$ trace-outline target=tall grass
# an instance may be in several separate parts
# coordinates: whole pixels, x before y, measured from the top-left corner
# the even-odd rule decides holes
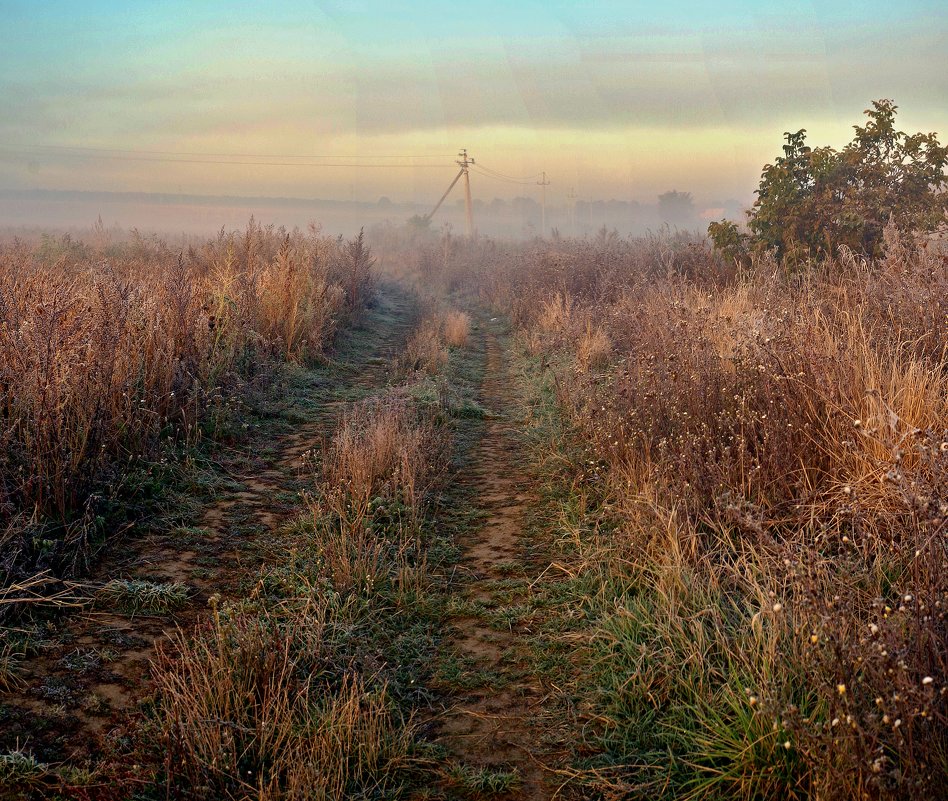
[[[420,678],[430,670],[435,621],[428,562],[431,532],[425,516],[444,471],[450,442],[437,409],[412,401],[409,387],[398,387],[346,406],[323,446],[305,517],[275,534],[272,552],[248,597],[224,604],[212,598],[212,618],[188,636],[176,636],[156,666],[158,693],[152,725],[165,759],[168,786],[176,793],[201,798],[322,799],[398,798],[421,770],[412,710],[422,689]]]
[[[367,688],[363,679],[333,661],[335,655],[326,628],[329,602],[310,596],[305,603],[288,601],[275,612],[260,606],[255,613],[217,610],[201,637],[175,639],[156,664],[157,687],[161,700],[158,724],[170,783],[196,797],[328,800],[386,794],[399,786],[398,772],[408,766],[412,727],[404,726],[383,687]]]
[[[87,244],[65,237],[31,245],[15,240],[0,246],[0,562],[8,580],[43,565],[67,574],[81,567],[110,495],[143,457],[154,457],[168,442],[193,441],[213,427],[246,387],[280,361],[316,358],[330,341],[339,323],[369,300],[371,255],[361,242],[345,243],[317,233],[262,228],[251,220],[245,232],[221,233],[215,239],[176,250],[158,239],[133,236],[128,242]]]
[[[603,235],[596,240],[537,243],[512,249],[472,282],[481,295],[508,312],[519,325],[525,348],[553,372],[558,404],[583,450],[576,469],[600,491],[604,512],[615,521],[607,536],[591,532],[575,538],[586,569],[601,582],[594,660],[599,667],[596,690],[585,691],[612,767],[597,774],[612,791],[678,798],[907,798],[940,796],[948,759],[948,548],[945,534],[948,482],[948,260],[932,246],[905,242],[889,231],[885,258],[868,264],[846,253],[804,275],[786,275],[767,257],[740,276],[697,243],[660,236],[638,241]]]

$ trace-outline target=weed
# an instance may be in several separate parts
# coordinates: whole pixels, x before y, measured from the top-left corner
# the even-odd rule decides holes
[[[70,239],[63,248],[31,247],[20,241],[0,245],[0,400],[7,423],[0,437],[0,543],[4,566],[3,583],[38,565],[53,565],[60,576],[80,572],[111,508],[108,498],[120,487],[126,495],[147,497],[161,491],[171,445],[194,445],[202,436],[239,437],[247,388],[271,378],[276,363],[318,358],[344,317],[354,317],[371,298],[373,259],[361,236],[348,243],[318,234],[261,227],[252,218],[245,232],[224,233],[179,254],[161,240],[134,235],[128,243],[110,243],[104,252]]]
[[[459,348],[467,346],[470,337],[471,319],[467,313],[456,310],[450,310],[444,313],[442,325],[445,341],[452,347]]]
[[[516,791],[521,785],[522,781],[518,771],[501,768],[455,764],[447,772],[448,779],[456,786],[457,790],[467,796],[476,798],[497,796]]]
[[[948,482],[945,365],[947,261],[934,249],[909,245],[890,230],[882,259],[862,265],[846,254],[803,281],[782,277],[764,258],[737,281],[702,247],[668,237],[539,243],[521,248],[471,280],[474,289],[504,309],[519,326],[536,427],[551,428],[540,456],[569,477],[556,479],[563,505],[541,531],[559,549],[570,578],[558,589],[538,588],[554,618],[545,629],[581,647],[576,655],[592,670],[571,685],[599,716],[602,759],[589,780],[603,792],[697,798],[911,797],[938,794],[948,719],[946,597],[943,499]],[[569,673],[568,663],[551,650],[536,656],[542,670]]]
[[[17,749],[0,754],[0,788],[13,788],[38,787],[45,784],[50,772],[49,766],[39,761],[32,755],[25,751]]]
[[[96,596],[98,601],[121,609],[129,613],[165,614],[179,609],[186,604],[190,596],[190,590],[186,585],[179,583],[161,583],[137,579],[112,579],[99,589]]]

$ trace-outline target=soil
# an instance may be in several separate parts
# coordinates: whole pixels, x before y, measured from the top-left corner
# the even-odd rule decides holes
[[[450,620],[450,635],[444,649],[464,665],[474,664],[490,680],[466,692],[452,692],[434,725],[435,741],[446,748],[453,759],[466,766],[501,771],[515,770],[521,779],[518,787],[505,797],[535,801],[560,797],[554,770],[561,758],[547,701],[551,693],[530,669],[529,641],[535,634],[535,622],[529,613],[511,620],[508,627],[497,626],[496,617],[461,612]],[[515,417],[513,382],[498,335],[488,329],[486,336],[486,369],[479,402],[492,412],[471,461],[458,480],[467,485],[485,518],[482,526],[459,543],[463,551],[459,567],[471,577],[463,585],[461,609],[528,609],[530,584],[542,574],[545,564],[535,557],[526,535],[528,514],[537,501],[524,463],[522,426]]]

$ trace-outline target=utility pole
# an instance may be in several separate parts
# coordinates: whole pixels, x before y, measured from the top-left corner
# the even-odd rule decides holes
[[[567,196],[570,204],[570,226],[571,234],[574,238],[576,234],[575,215],[576,205],[575,201],[577,196],[576,195],[573,187],[571,187]]]
[[[475,163],[474,159],[468,157],[467,149],[462,149],[459,154],[459,158],[456,163],[461,167],[461,173],[463,174],[465,186],[465,198],[468,236],[474,238],[473,213],[469,174],[468,166]]]
[[[456,162],[460,166],[460,170],[432,210],[422,219],[430,221],[461,177],[465,178],[465,197],[467,224],[468,236],[474,238],[473,213],[468,166],[475,164],[474,159],[468,156],[466,149],[462,149]]]
[[[550,183],[547,179],[545,170],[543,171],[541,180],[536,183],[541,187],[542,195],[542,216],[541,237],[545,238],[546,234],[546,186],[550,185]]]

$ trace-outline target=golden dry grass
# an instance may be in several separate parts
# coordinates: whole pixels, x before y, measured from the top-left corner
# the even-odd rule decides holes
[[[166,750],[166,767],[178,787],[202,788],[203,797],[248,797],[286,801],[317,799],[325,801],[384,791],[408,763],[413,729],[395,716],[384,685],[368,688],[358,675],[326,670],[333,650],[326,640],[324,603],[314,601],[274,614],[264,610],[256,614],[215,608],[212,621],[202,635],[190,639],[178,634],[160,656],[155,669],[160,702],[158,721],[159,735]]]
[[[317,233],[262,228],[252,221],[245,231],[194,244],[179,254],[159,240],[137,236],[124,243],[101,242],[98,249],[67,237],[31,245],[17,241],[0,246],[0,527],[1,562],[15,573],[43,561],[64,574],[80,569],[100,513],[97,501],[123,481],[140,457],[153,456],[169,443],[192,443],[200,436],[226,433],[247,386],[265,377],[277,361],[318,358],[344,317],[356,312],[371,291],[371,256],[361,241],[346,244]]]
[[[602,240],[521,247],[474,288],[504,307],[520,325],[524,350],[554,370],[557,406],[572,436],[584,445],[577,472],[587,480],[593,471],[601,516],[613,521],[607,537],[581,526],[562,526],[602,615],[592,632],[595,690],[586,679],[576,684],[604,726],[603,743],[612,763],[631,767],[588,774],[603,792],[696,798],[907,798],[938,793],[948,756],[948,643],[945,522],[948,463],[948,259],[931,248],[913,246],[890,234],[885,258],[872,264],[850,261],[820,265],[808,277],[786,276],[767,258],[738,280],[707,252],[682,242]]]
[[[471,326],[471,318],[467,313],[457,310],[449,310],[444,313],[442,326],[445,340],[448,345],[458,348],[466,347],[469,341]]]

